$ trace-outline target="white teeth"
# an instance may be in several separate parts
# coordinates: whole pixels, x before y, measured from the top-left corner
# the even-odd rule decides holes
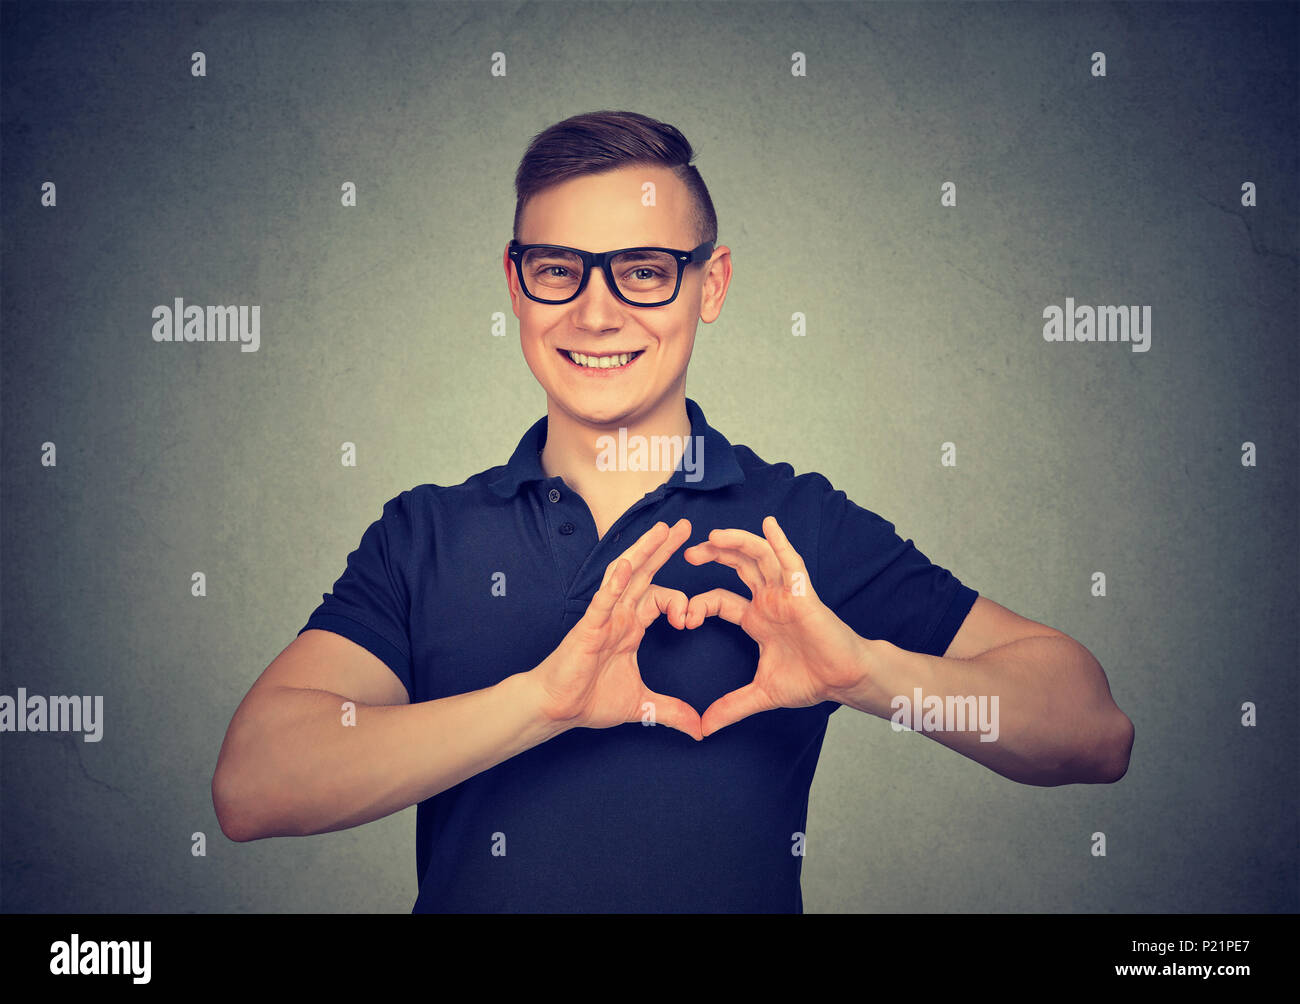
[[[576,363],[587,368],[608,368],[626,365],[633,357],[635,353],[626,353],[609,356],[589,356],[568,350],[569,357]]]

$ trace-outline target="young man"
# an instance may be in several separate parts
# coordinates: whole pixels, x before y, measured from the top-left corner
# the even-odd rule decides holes
[[[1011,779],[1037,785],[1117,781],[1127,769],[1133,726],[1112,700],[1103,670],[1078,642],[979,596],[818,475],[767,462],[713,430],[684,389],[697,323],[718,318],[731,278],[729,248],[716,245],[716,214],[684,138],[672,127],[632,113],[604,112],[570,118],[535,137],[518,170],[515,236],[502,258],[526,362],[546,393],[548,413],[525,434],[510,460],[451,488],[423,484],[390,500],[299,635],[261,675],[234,716],[212,781],[222,831],[235,840],[342,830],[417,803],[418,911],[801,912],[800,874],[808,795],[829,715],[841,706],[904,723]],[[962,729],[943,717],[976,702],[994,716]],[[903,702],[917,698],[935,717],[900,715]]]

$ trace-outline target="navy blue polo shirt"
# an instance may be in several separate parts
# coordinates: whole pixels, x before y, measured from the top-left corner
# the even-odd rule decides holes
[[[774,514],[806,564],[817,595],[859,634],[941,657],[978,595],[895,533],[893,524],[853,503],[818,473],[795,475],[789,463],[769,464],[710,427],[696,402],[686,399],[693,437],[702,437],[702,452],[630,508],[599,540],[589,508],[560,477],[546,477],[538,458],[548,430],[545,416],[527,431],[507,464],[488,469],[455,486],[419,485],[390,500],[347,559],[346,569],[303,627],[333,631],[368,649],[393,670],[416,703],[486,688],[542,662],[583,614],[610,563],[657,521],[691,520],[692,535],[653,580],[692,595],[720,586],[750,596],[733,569],[718,564],[690,565],[680,555],[715,528],[743,528],[761,536],[763,517]],[[606,729],[574,728],[425,800],[417,807],[418,912],[802,912],[800,876],[809,791],[829,716],[840,704],[828,701],[810,708],[774,710],[754,715],[697,742],[673,729],[634,722]],[[718,697],[753,680],[758,648],[740,628],[715,616],[693,631],[677,631],[662,615],[647,630],[638,653],[642,676],[649,689],[681,698],[701,713]]]

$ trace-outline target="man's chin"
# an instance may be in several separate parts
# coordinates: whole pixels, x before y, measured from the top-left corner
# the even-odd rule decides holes
[[[576,400],[568,395],[550,395],[552,401],[571,418],[585,425],[603,428],[616,428],[628,425],[640,409],[640,399],[634,400],[626,393],[616,394],[609,394],[606,400],[600,400],[596,394],[597,400],[586,399]]]

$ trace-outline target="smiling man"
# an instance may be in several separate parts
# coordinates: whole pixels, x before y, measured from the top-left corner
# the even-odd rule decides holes
[[[418,912],[798,912],[808,796],[830,713],[844,707],[915,729],[1012,780],[1038,785],[1113,782],[1126,772],[1133,733],[1095,659],[1076,641],[980,596],[818,475],[766,462],[713,429],[684,388],[697,325],[718,318],[732,277],[729,248],[716,244],[716,216],[685,139],[675,128],[629,112],[603,112],[569,118],[535,137],[517,172],[515,234],[502,259],[525,359],[546,395],[546,414],[526,432],[509,460],[450,487],[422,484],[389,501],[295,640],[264,670],[234,715],[213,778],[213,797],[223,831],[234,840],[341,830],[417,804]],[[649,463],[645,444],[675,444],[675,464]]]

